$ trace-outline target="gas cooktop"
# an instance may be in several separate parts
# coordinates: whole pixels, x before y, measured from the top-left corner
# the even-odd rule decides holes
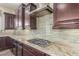
[[[32,39],[27,41],[34,44],[35,44],[41,47],[45,47],[49,46],[52,42],[48,41],[48,40],[36,38],[37,39]]]

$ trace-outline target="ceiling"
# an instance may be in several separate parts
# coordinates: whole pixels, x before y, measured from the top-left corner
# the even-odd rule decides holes
[[[21,3],[0,3],[0,6],[6,8],[14,10],[16,10]]]
[[[0,7],[2,7],[10,9],[15,11],[16,9],[17,11],[18,6],[22,3],[0,3]],[[38,3],[34,3],[37,5],[38,5]],[[23,3],[26,4],[27,6],[27,3]]]

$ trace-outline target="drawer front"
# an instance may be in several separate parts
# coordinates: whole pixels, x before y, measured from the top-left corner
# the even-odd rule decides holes
[[[23,56],[34,56],[31,52],[26,49],[23,49]]]
[[[35,56],[47,56],[49,55],[36,49],[27,45],[24,45],[23,48],[24,48]]]

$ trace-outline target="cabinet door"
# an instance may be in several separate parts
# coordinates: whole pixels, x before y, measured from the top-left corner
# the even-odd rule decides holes
[[[15,29],[15,25],[14,21],[15,19],[15,15],[7,13],[3,13],[5,14],[5,29]]]
[[[17,23],[16,27],[17,25],[19,29],[25,29],[25,4],[21,4],[18,9],[17,11],[17,15],[16,18],[18,19],[16,19],[18,22],[19,23],[15,22]]]
[[[2,50],[6,49],[6,44],[5,37],[0,37],[0,50]]]
[[[17,23],[16,27],[18,24],[18,28],[23,29],[28,28],[29,25],[31,29],[36,29],[36,17],[34,16],[29,15],[28,11],[29,12],[30,12],[36,9],[37,8],[36,5],[35,5],[31,3],[30,4],[29,3],[27,7],[25,7],[26,5],[25,4],[21,4],[18,9],[17,15],[16,19],[17,18],[18,23],[16,22]],[[29,8],[28,9],[28,7],[29,7]]]
[[[22,44],[21,42],[17,42],[17,56],[22,56],[23,55],[23,51]]]
[[[11,40],[13,41],[12,45],[13,43],[13,48],[11,50],[14,55],[17,56],[17,48],[18,48],[16,40]]]
[[[15,40],[13,40],[13,48],[11,50],[15,56],[22,56],[23,52],[22,54],[22,43],[19,42]]]
[[[14,47],[10,49],[12,53],[16,56],[17,56],[17,52],[16,54],[17,51],[18,50]]]
[[[33,29],[37,29],[37,23],[36,16],[34,15],[30,15],[30,28]],[[37,7],[35,4],[31,3],[30,6],[30,11],[32,11],[36,9]]]
[[[17,51],[17,56],[22,56],[22,47],[20,46],[18,46]]]
[[[0,51],[2,48],[2,42],[0,37]]]
[[[23,52],[24,56],[26,54],[27,57],[27,54],[33,56],[49,56],[49,55],[36,49],[27,45],[23,45],[23,49],[25,49]],[[24,52],[25,51],[27,52]]]
[[[7,36],[6,38],[5,36],[6,40],[6,45],[7,49],[12,48],[13,48],[13,43],[12,45],[13,41],[12,42],[13,39]]]
[[[55,3],[54,6],[54,28],[60,28],[65,29],[63,28],[70,29],[74,29],[79,28],[79,3]]]
[[[35,16],[30,15],[30,28],[33,29],[37,29],[37,21]]]

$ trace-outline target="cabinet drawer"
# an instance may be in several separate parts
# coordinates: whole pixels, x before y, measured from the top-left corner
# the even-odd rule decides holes
[[[29,51],[27,49],[23,49],[23,56],[34,56],[34,54],[33,54]]]
[[[49,55],[36,49],[27,45],[23,45],[23,50],[24,48],[35,56],[49,56]],[[23,53],[24,53],[24,52],[23,51]]]

